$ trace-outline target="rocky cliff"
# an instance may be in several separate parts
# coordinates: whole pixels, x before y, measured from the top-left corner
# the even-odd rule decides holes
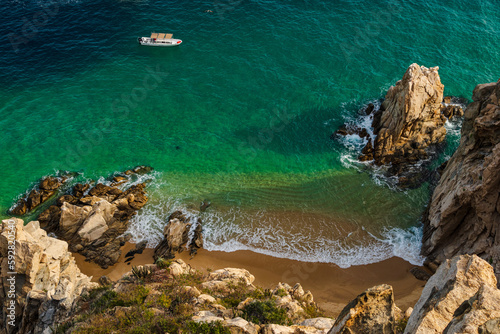
[[[2,314],[0,318],[0,333],[52,333],[52,328],[65,319],[71,314],[75,302],[84,291],[95,286],[86,275],[82,274],[76,265],[66,242],[49,237],[45,231],[40,228],[38,222],[34,221],[24,226],[23,220],[12,218],[4,221],[0,227],[0,266],[1,270],[0,295]]]
[[[422,252],[427,258],[427,263],[434,267],[457,254],[476,254],[493,265],[497,278],[500,277],[500,101],[500,80],[499,82],[479,85],[473,90],[473,102],[466,109],[459,148],[448,162],[433,195],[424,220],[424,231]]]

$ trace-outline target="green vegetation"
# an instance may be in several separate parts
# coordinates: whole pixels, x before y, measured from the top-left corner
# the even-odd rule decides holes
[[[255,301],[248,304],[244,307],[242,317],[248,321],[258,324],[268,324],[291,325],[292,323],[290,319],[289,319],[285,310],[277,307],[275,303],[271,300],[264,301]]]
[[[160,257],[155,261],[155,265],[156,263],[158,269],[164,269],[170,266],[171,262],[170,260],[167,260],[161,257]]]
[[[203,323],[197,323],[193,321],[187,322],[187,326],[189,333],[198,334],[198,333],[209,334],[229,334],[231,333],[228,328],[224,327],[221,322]]]
[[[131,276],[122,282],[119,289],[113,290],[111,285],[96,288],[83,295],[72,318],[53,329],[53,333],[64,333],[71,329],[74,334],[95,334],[120,333],[131,334],[154,333],[229,334],[229,330],[220,322],[208,323],[197,323],[191,320],[195,311],[212,309],[210,305],[195,305],[192,300],[196,295],[195,288],[218,299],[218,303],[225,307],[232,317],[240,316],[256,324],[275,324],[288,325],[293,324],[285,309],[276,306],[275,298],[288,295],[284,288],[273,293],[269,290],[247,285],[244,280],[229,283],[213,289],[203,289],[202,284],[206,278],[199,272],[173,277],[159,258],[156,269],[133,268]],[[304,308],[306,316],[321,316],[316,306],[311,305]],[[248,299],[247,303],[243,309],[237,309],[238,304]]]
[[[404,333],[406,326],[407,326],[408,318],[404,317],[396,323],[396,327],[395,329],[397,334]]]

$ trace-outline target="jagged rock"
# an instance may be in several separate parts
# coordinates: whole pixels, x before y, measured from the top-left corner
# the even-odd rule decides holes
[[[159,258],[170,259],[175,257],[175,253],[182,252],[184,246],[188,241],[188,235],[191,225],[188,218],[185,217],[180,211],[176,211],[169,216],[167,220],[168,222],[163,231],[164,238],[155,249],[154,256],[155,261]]]
[[[461,106],[453,105],[449,105],[447,106],[443,106],[442,110],[441,111],[444,116],[450,120],[456,117],[462,117],[464,116],[464,112]]]
[[[190,265],[185,263],[182,259],[176,259],[169,267],[170,274],[174,276],[175,277],[190,274],[194,272],[194,268],[193,270]]]
[[[36,208],[41,204],[48,200],[51,196],[55,194],[56,190],[60,188],[64,183],[67,179],[67,175],[63,175],[58,177],[53,176],[49,176],[42,179],[37,186],[33,189],[26,195],[19,199],[15,206],[9,212],[13,214],[19,216],[24,215],[29,212]]]
[[[199,249],[203,247],[202,227],[202,223],[201,219],[198,219],[198,222],[194,230],[194,233],[190,242],[188,246],[189,250],[191,256],[195,255]]]
[[[395,325],[395,309],[393,291],[391,286],[385,284],[370,288],[358,296],[345,307],[337,318],[334,325],[328,333],[333,334],[340,333],[344,334],[357,333],[361,334],[366,333],[394,333]]]
[[[38,217],[43,228],[50,232],[54,232],[60,238],[69,242],[71,251],[80,253],[88,260],[99,264],[102,268],[106,268],[116,263],[121,255],[121,248],[132,236],[123,234],[128,229],[130,218],[141,208],[145,205],[148,199],[145,194],[145,184],[141,183],[133,186],[124,191],[117,188],[99,184],[92,188],[88,185],[77,184],[73,188],[73,196],[64,195],[59,198],[56,205],[51,206]],[[84,194],[88,190],[89,195],[84,197]]]
[[[92,210],[92,206],[84,206],[82,207],[70,204],[64,201],[60,209],[59,228],[60,237],[64,240],[71,240],[76,232],[87,218]]]
[[[459,147],[447,164],[432,197],[428,210],[424,217],[424,230],[422,252],[427,258],[427,263],[435,267],[446,259],[458,254],[476,254],[490,262],[495,269],[496,275],[500,279],[500,199],[499,195],[500,183],[500,117],[500,82],[478,85],[473,92],[473,102],[467,107],[461,132],[462,136]]]
[[[11,299],[7,293],[10,286],[7,278],[13,276],[8,272],[16,272],[15,278],[16,328],[21,333],[47,333],[52,326],[68,316],[82,292],[98,284],[89,282],[92,279],[81,273],[68,249],[68,244],[64,241],[48,237],[46,232],[41,229],[37,221],[31,222],[25,226],[21,219],[12,218],[3,221],[0,231],[0,255],[1,277],[0,300],[2,300],[3,315],[0,319],[0,329],[6,328],[7,306]],[[14,235],[16,240],[15,247],[14,265],[10,268],[8,255],[10,235]]]
[[[446,261],[442,263],[435,274],[430,278],[422,292],[420,299],[416,304],[406,326],[405,333],[409,334],[442,333],[452,320],[462,304],[475,295],[482,286],[484,286],[496,289],[497,281],[494,274],[493,269],[490,265],[475,255],[462,255]],[[481,301],[476,306],[478,311],[488,303]],[[493,307],[489,312],[495,310],[499,311],[498,307]],[[483,297],[476,297],[475,300],[479,300]],[[457,320],[457,324],[461,322]]]
[[[83,197],[84,193],[90,188],[90,184],[80,184],[80,183],[73,186],[73,194],[76,198],[80,198]]]
[[[500,333],[500,317],[488,321],[481,325],[478,329],[478,334],[496,334]]]
[[[443,334],[461,333],[466,334],[474,334],[478,333],[478,327],[485,323],[487,321],[500,317],[500,290],[483,284],[474,296],[467,300],[455,311],[453,320],[448,325],[443,332]]]
[[[413,63],[408,69],[402,79],[389,89],[380,110],[380,120],[374,128],[374,132],[377,136],[375,140],[374,151],[374,159],[377,164],[404,163],[411,155],[410,150],[415,149],[424,149],[432,145],[439,143],[444,140],[446,133],[444,125],[446,119],[440,115],[444,87],[441,83],[437,67],[427,68]]]

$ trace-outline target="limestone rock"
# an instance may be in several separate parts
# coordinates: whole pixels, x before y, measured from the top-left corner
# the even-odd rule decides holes
[[[231,334],[257,334],[259,330],[259,326],[247,321],[244,319],[240,317],[235,317],[237,318],[229,319],[224,321],[224,327],[228,328],[230,330]]]
[[[202,322],[209,323],[218,321],[223,322],[224,318],[216,316],[217,315],[210,311],[198,311],[192,318],[193,321],[198,322]]]
[[[500,82],[478,85],[473,92],[473,103],[469,104],[465,112],[460,145],[447,164],[435,189],[427,212],[424,217],[424,231],[422,252],[427,258],[427,263],[432,263],[435,267],[445,260],[459,254],[476,254],[491,263],[495,269],[496,275],[500,279],[500,198],[499,194],[500,184],[500,118]]]
[[[265,325],[262,329],[261,333],[264,334],[294,334],[295,332],[295,328],[291,327],[274,324],[268,324],[270,325]]]
[[[494,274],[493,269],[490,265],[475,255],[462,255],[446,261],[440,266],[435,274],[430,278],[422,292],[421,296],[409,318],[405,333],[409,334],[430,333],[442,333],[452,320],[457,309],[461,306],[464,301],[468,300],[475,295],[482,286],[486,286],[496,289],[497,281]]]
[[[495,287],[492,287],[484,284],[473,297],[463,302],[455,312],[453,320],[448,324],[443,333],[446,334],[458,333],[469,334],[474,334],[478,333],[478,327],[490,320],[500,317],[500,290]]]
[[[209,280],[223,281],[237,283],[242,282],[248,286],[254,282],[255,278],[252,274],[245,269],[231,268],[225,268],[223,269],[215,270],[209,274]]]
[[[335,322],[335,320],[330,318],[320,317],[318,318],[313,318],[304,320],[300,325],[309,327],[313,327],[319,329],[328,329],[328,330],[332,328]]]
[[[367,333],[394,333],[395,325],[395,318],[394,314],[395,310],[393,291],[392,287],[384,284],[370,288],[358,296],[345,307],[337,318],[334,325],[328,333],[333,334],[340,333],[344,334]]]
[[[216,299],[213,297],[207,294],[200,294],[196,299],[196,303],[199,304],[211,304],[216,303]]]
[[[12,276],[9,272],[16,272],[15,287],[15,301],[17,306],[15,311],[17,330],[21,333],[45,333],[53,325],[66,317],[71,311],[75,301],[80,296],[82,292],[97,285],[90,282],[91,278],[81,273],[68,249],[68,244],[64,241],[48,237],[46,232],[41,229],[37,221],[31,222],[25,226],[23,221],[15,218],[4,220],[0,228],[0,257],[1,277],[0,298],[2,302],[3,314],[7,314],[7,306],[11,299],[6,293],[10,287],[8,278]],[[15,254],[13,267],[8,266],[9,240],[13,240],[11,236],[15,236]],[[0,330],[6,327],[6,319],[3,315],[0,319]]]
[[[194,272],[194,268],[193,270],[190,265],[185,263],[182,259],[176,259],[169,267],[170,274],[176,277],[189,274]]]

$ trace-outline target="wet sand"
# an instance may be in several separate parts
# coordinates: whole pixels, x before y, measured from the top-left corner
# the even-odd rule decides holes
[[[177,256],[204,273],[208,269],[214,270],[227,267],[240,268],[246,269],[255,276],[255,285],[265,288],[274,288],[278,282],[285,282],[293,286],[298,281],[305,290],[309,290],[314,294],[314,299],[325,312],[327,316],[336,316],[348,302],[368,288],[383,283],[391,285],[394,289],[396,305],[403,310],[415,304],[419,298],[425,282],[417,280],[409,271],[414,266],[399,258],[392,258],[378,263],[360,266],[355,266],[345,269],[340,268],[333,264],[303,262],[277,258],[248,251],[224,252],[211,252],[201,249],[192,260],[186,251]],[[137,254],[130,265],[124,263],[124,256],[128,250],[133,249],[135,245],[127,244],[123,249],[121,257],[116,265],[107,269],[103,269],[93,263],[85,262],[84,257],[78,254],[74,254],[77,263],[83,273],[93,276],[93,280],[96,281],[104,274],[113,280],[117,280],[134,266],[153,262],[153,249],[145,249],[143,254]]]

